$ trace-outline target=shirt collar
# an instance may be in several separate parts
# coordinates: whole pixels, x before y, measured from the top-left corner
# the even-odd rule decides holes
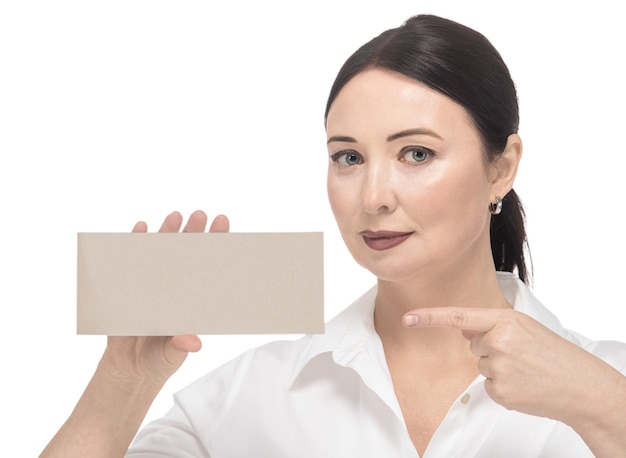
[[[294,383],[306,365],[316,357],[323,353],[331,352],[334,362],[345,367],[370,344],[372,338],[378,338],[374,327],[373,316],[377,287],[374,286],[333,319],[326,324],[325,334],[319,334],[307,336],[308,342],[295,366],[290,385]],[[535,319],[554,332],[565,337],[568,333],[562,326],[557,317],[538,301],[527,286],[514,274],[507,272],[497,272],[497,279],[505,297],[515,310],[528,315]]]
[[[508,302],[512,305],[515,310],[525,314],[533,318],[557,334],[564,337],[568,336],[568,332],[562,326],[558,318],[541,303],[537,299],[532,293],[528,286],[521,281],[517,276],[509,272],[497,272],[498,281],[503,292]]]
[[[298,361],[295,366],[291,382],[293,384],[303,369],[309,362],[322,353],[332,352],[333,359],[335,363],[345,366],[357,355],[362,352],[372,337],[377,337],[373,320],[373,314],[377,288],[374,286],[334,318],[326,324],[325,333],[307,336],[308,342]]]

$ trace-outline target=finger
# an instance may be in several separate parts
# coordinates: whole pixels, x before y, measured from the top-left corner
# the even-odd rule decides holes
[[[191,214],[188,221],[183,230],[183,232],[202,232],[205,230],[207,222],[207,216],[202,210],[198,210]]]
[[[486,337],[490,334],[471,331],[461,330],[462,334],[467,338],[466,333],[473,333],[473,335],[470,339],[470,351],[475,355],[479,357],[485,357],[489,356],[490,352],[490,348],[487,342]]]
[[[214,219],[210,227],[209,232],[229,232],[229,222],[228,218],[224,215],[217,215]]]
[[[493,376],[491,368],[491,361],[489,357],[480,357],[477,364],[479,372],[488,379],[494,378],[493,377]]]
[[[475,308],[440,307],[438,308],[426,308],[414,310],[406,314],[403,318],[403,322],[406,327],[444,327],[483,332],[488,332],[495,326],[501,316],[502,310]]]
[[[178,232],[182,224],[183,219],[181,214],[175,211],[167,216],[164,220],[158,232]]]
[[[137,222],[133,228],[132,232],[137,233],[147,232],[147,225],[145,222],[141,221],[139,222]]]

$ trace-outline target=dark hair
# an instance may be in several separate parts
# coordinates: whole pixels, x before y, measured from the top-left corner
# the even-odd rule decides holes
[[[331,89],[326,108],[325,119],[338,93],[353,76],[368,68],[382,68],[394,71],[416,80],[445,95],[464,107],[471,116],[479,132],[488,161],[492,162],[503,152],[509,135],[517,132],[519,124],[519,111],[516,89],[506,65],[498,52],[482,34],[453,21],[431,15],[418,15],[409,19],[400,27],[388,30],[365,44],[349,57],[340,70]],[[529,282],[524,251],[526,245],[525,216],[522,205],[515,191],[511,190],[503,199],[502,213],[492,216],[490,227],[492,254],[497,271],[516,272],[522,281]]]

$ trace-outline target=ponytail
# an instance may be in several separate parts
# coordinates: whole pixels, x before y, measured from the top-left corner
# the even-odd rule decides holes
[[[492,215],[490,226],[491,244],[493,259],[497,271],[517,272],[518,277],[525,283],[529,283],[529,275],[525,258],[525,248],[527,248],[527,240],[525,228],[525,213],[520,200],[515,191],[511,190],[503,199],[501,213],[497,215]]]

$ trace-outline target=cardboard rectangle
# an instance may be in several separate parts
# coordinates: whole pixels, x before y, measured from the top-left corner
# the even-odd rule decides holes
[[[77,334],[124,335],[232,334],[295,333],[324,333],[323,284],[323,238],[321,232],[305,233],[77,233]]]

